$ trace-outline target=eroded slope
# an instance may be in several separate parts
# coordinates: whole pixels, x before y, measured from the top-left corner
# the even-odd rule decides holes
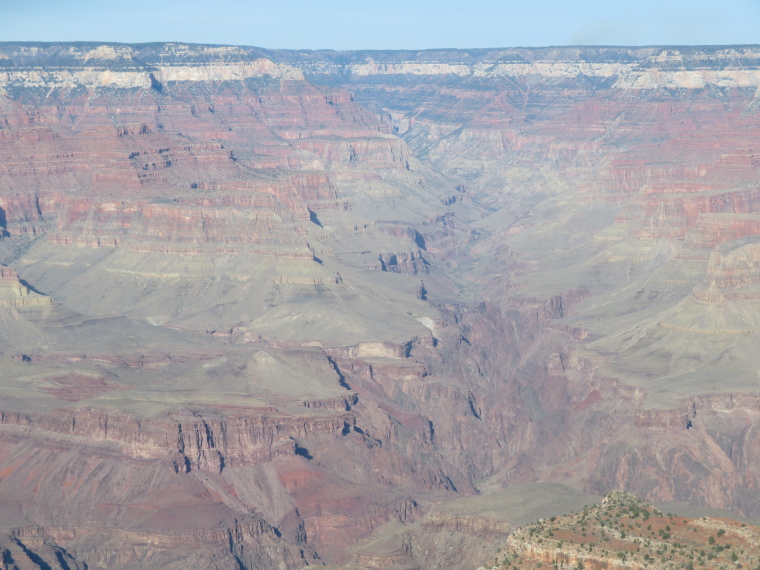
[[[651,500],[681,500],[757,514],[757,349],[756,344],[757,122],[758,52],[755,48],[715,49],[608,48],[370,53],[305,53],[169,44],[130,46],[5,44],[0,51],[0,262],[0,324],[1,493],[9,515],[1,522],[11,538],[42,532],[40,541],[94,567],[183,566],[297,567],[321,562],[390,566],[400,561],[427,567],[456,560],[434,546],[458,517],[439,505],[460,495],[497,492],[517,483],[555,480],[595,494],[623,487]],[[415,544],[433,545],[429,558],[406,555]],[[110,535],[114,547],[105,552],[97,547]],[[376,534],[386,524],[407,530]]]

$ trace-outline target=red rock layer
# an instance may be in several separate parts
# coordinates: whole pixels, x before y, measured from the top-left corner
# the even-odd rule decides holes
[[[346,344],[324,349],[348,396],[296,399],[279,408],[239,410],[211,403],[149,419],[89,408],[4,416],[3,463],[5,497],[23,490],[24,514],[50,528],[65,527],[79,512],[50,513],[43,505],[80,505],[91,524],[117,529],[144,524],[153,530],[180,525],[183,532],[150,535],[174,548],[189,532],[184,520],[221,520],[223,530],[197,530],[203,541],[277,550],[286,568],[322,558],[338,564],[347,560],[346,548],[386,521],[404,522],[418,517],[420,496],[475,492],[474,482],[487,480],[492,489],[523,481],[558,480],[601,493],[622,486],[651,499],[690,501],[758,513],[758,402],[719,386],[723,395],[700,399],[693,395],[657,410],[646,405],[647,389],[617,380],[606,367],[615,357],[597,350],[602,327],[593,296],[625,291],[659,262],[646,249],[659,247],[675,260],[703,260],[708,272],[702,289],[680,284],[677,270],[660,281],[678,285],[669,308],[684,300],[706,303],[755,299],[756,267],[757,160],[753,147],[760,130],[751,91],[718,88],[673,90],[656,83],[636,89],[619,85],[622,74],[570,73],[564,60],[545,73],[526,59],[527,74],[492,77],[489,65],[460,81],[459,69],[437,61],[439,72],[382,80],[388,70],[403,74],[404,65],[370,65],[372,76],[349,72],[326,79],[352,89],[380,115],[367,111],[344,89],[321,87],[292,75],[246,80],[172,81],[137,75],[131,88],[83,85],[81,91],[59,86],[43,98],[34,90],[0,99],[0,227],[21,245],[44,233],[49,246],[117,247],[175,255],[249,251],[309,259],[314,255],[304,236],[325,209],[338,221],[352,202],[337,189],[359,194],[374,184],[401,198],[381,201],[364,191],[363,213],[378,207],[377,231],[410,242],[407,248],[387,246],[362,258],[361,268],[424,276],[431,289],[428,324],[433,336]],[[73,372],[49,377],[41,390],[69,403],[119,388],[104,374],[88,376]],[[306,285],[296,302],[327,301],[343,278],[279,274],[274,282]],[[635,311],[619,335],[638,345],[661,333],[654,294],[640,335]],[[208,330],[212,339],[238,348],[268,339],[251,338],[236,319]],[[301,362],[309,348],[296,336],[268,341],[288,349],[287,362]],[[601,54],[579,51],[570,67],[606,69],[610,61],[585,61]],[[646,50],[604,55],[625,58],[659,69]],[[155,358],[112,358],[107,364],[160,366]],[[377,320],[418,315],[394,303]],[[140,565],[119,549],[108,565]],[[340,229],[349,240],[370,220]],[[422,235],[409,220],[426,220],[432,230]],[[271,553],[247,564],[266,566],[278,558]],[[403,287],[419,280],[385,274]],[[220,71],[197,65],[193,71],[219,75]],[[322,55],[314,55],[302,68],[313,69]],[[124,489],[137,489],[136,498],[125,500]],[[238,518],[254,526],[242,529],[231,521]]]
[[[346,91],[319,89],[304,81],[282,81],[279,86],[258,91],[235,85],[220,89],[213,95],[196,95],[191,84],[173,83],[170,96],[150,91],[136,95],[128,92],[81,96],[62,92],[56,104],[26,105],[5,99],[0,136],[0,200],[6,232],[35,235],[46,230],[52,242],[118,246],[128,241],[231,245],[281,244],[284,250],[303,245],[304,224],[310,220],[308,210],[347,208],[351,203],[339,197],[326,172],[348,169],[407,169],[410,153],[398,138],[386,136],[391,127],[357,105]]]

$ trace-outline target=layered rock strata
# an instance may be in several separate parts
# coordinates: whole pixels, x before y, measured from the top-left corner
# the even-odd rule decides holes
[[[522,568],[539,568],[546,564],[567,568],[580,566],[597,570],[624,568],[638,569],[684,565],[715,567],[730,564],[752,564],[757,557],[760,546],[760,531],[758,527],[723,518],[703,517],[698,519],[665,514],[648,504],[627,493],[618,491],[608,494],[599,505],[588,506],[581,512],[567,516],[544,519],[516,531],[509,538],[505,550],[497,555],[497,563],[490,568],[508,568],[515,564]]]
[[[566,48],[372,53],[302,52],[186,45],[4,44],[0,47],[0,491],[10,557],[21,549],[92,567],[295,567],[323,563],[381,567],[456,564],[429,536],[492,535],[507,528],[472,512],[467,520],[434,506],[459,495],[489,494],[525,481],[556,481],[599,494],[623,487],[651,500],[685,501],[757,514],[758,461],[756,235],[759,53],[756,48]],[[386,524],[404,529],[386,540],[375,534]],[[418,557],[418,545],[431,544],[429,557]],[[373,535],[370,548],[354,548]]]

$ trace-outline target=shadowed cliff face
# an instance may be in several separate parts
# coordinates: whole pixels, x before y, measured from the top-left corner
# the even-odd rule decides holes
[[[760,50],[754,49],[591,48],[408,52],[294,52],[165,44],[131,46],[0,44],[0,496],[9,557],[28,542],[31,554],[96,567],[293,567],[322,563],[384,566],[470,561],[437,551],[424,559],[411,556],[413,544],[439,544],[431,536],[452,531],[451,510],[435,506],[463,495],[495,493],[517,483],[552,480],[595,495],[623,487],[648,500],[688,502],[758,515],[758,466],[758,207]],[[472,529],[458,535],[462,550],[494,526],[471,520]],[[355,545],[399,526],[411,530],[365,550]]]

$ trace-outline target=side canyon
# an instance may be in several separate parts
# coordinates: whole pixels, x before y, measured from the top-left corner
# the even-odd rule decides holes
[[[309,565],[378,568],[474,567],[492,553],[482,546],[555,508],[576,509],[619,488],[650,502],[676,502],[729,511],[750,519],[760,512],[760,47],[604,48],[325,52],[169,43],[136,45],[0,43],[0,559],[6,568],[299,568]]]

